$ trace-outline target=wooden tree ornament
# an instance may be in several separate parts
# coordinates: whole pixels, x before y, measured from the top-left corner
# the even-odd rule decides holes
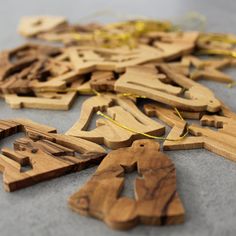
[[[144,111],[150,116],[155,115],[162,120],[172,127],[170,132],[167,137],[167,140],[163,144],[163,150],[184,150],[189,149],[204,148],[212,152],[224,157],[229,160],[236,161],[236,140],[235,136],[236,126],[235,119],[221,116],[213,115],[204,115],[201,119],[201,124],[204,125],[213,126],[219,130],[217,131],[213,130],[209,128],[205,128],[195,124],[188,125],[185,121],[181,119],[175,114],[173,110],[159,106],[155,105],[145,105]],[[182,139],[181,138],[186,131],[187,129],[190,135],[191,134],[194,136],[188,136]],[[175,140],[177,141],[171,141],[170,139]]]
[[[81,113],[79,121],[74,124],[72,128],[70,128],[65,134],[71,136],[80,137],[92,141],[99,144],[104,144],[110,148],[115,149],[126,146],[129,146],[135,139],[139,139],[143,137],[142,133],[154,135],[160,135],[164,134],[165,130],[164,126],[163,126],[144,115],[135,105],[130,99],[126,98],[118,97],[114,95],[108,94],[104,94],[102,95],[94,96],[88,99],[84,102],[82,106]],[[87,130],[89,124],[92,117],[97,111],[106,111],[110,117],[114,118],[115,121],[121,124],[137,131],[136,133],[130,131],[119,126],[115,124],[109,120],[103,119],[98,119],[96,122],[96,128],[91,130]]]
[[[0,170],[3,174],[4,187],[6,191],[13,191],[35,184],[39,182],[84,169],[94,164],[98,164],[102,159],[105,154],[105,150],[97,144],[81,139],[55,133],[56,129],[45,126],[26,120],[16,119],[18,120],[0,120],[0,127],[1,128],[0,135],[2,139],[15,133],[23,131],[26,133],[26,137],[15,140],[14,145],[14,150],[7,148],[2,148],[2,155],[0,155]],[[77,152],[82,153],[77,156]]]
[[[69,206],[75,211],[83,215],[95,217],[103,221],[112,228],[122,230],[131,228],[140,223],[145,224],[162,225],[178,224],[184,222],[184,209],[176,189],[176,179],[175,166],[168,157],[161,152],[159,144],[153,140],[145,140],[139,140],[134,142],[131,147],[118,149],[109,153],[101,163],[92,177],[81,189],[70,197],[69,202]],[[134,171],[136,168],[140,177],[136,178],[135,183],[135,199],[124,197],[119,197],[124,185],[124,173]]]
[[[127,68],[126,73],[117,80],[115,84],[115,91],[120,92],[131,93],[146,97],[162,103],[167,104],[171,106],[176,107],[182,110],[191,111],[206,111],[215,112],[220,110],[220,103],[215,97],[212,91],[202,85],[193,81],[181,74],[177,74],[175,70],[171,70],[167,64],[161,64],[157,65],[159,72],[151,68],[147,68],[142,66],[138,66],[132,67]],[[178,87],[162,82],[163,76],[168,78],[171,82],[178,85]]]

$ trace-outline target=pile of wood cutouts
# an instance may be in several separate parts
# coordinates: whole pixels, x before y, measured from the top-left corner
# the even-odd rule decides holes
[[[12,148],[1,148],[0,169],[3,175],[3,183],[6,191],[14,191],[47,180],[73,172],[80,171],[93,165],[99,165],[87,183],[69,198],[69,207],[80,214],[97,218],[113,228],[122,230],[129,229],[139,224],[166,225],[184,223],[185,210],[177,191],[175,166],[166,154],[168,150],[185,150],[203,148],[231,161],[236,161],[236,114],[221,101],[214,92],[200,83],[200,79],[211,80],[233,86],[235,81],[221,69],[235,66],[236,44],[236,36],[230,35],[180,31],[169,22],[149,20],[135,20],[106,25],[92,23],[87,25],[71,24],[63,17],[47,16],[23,17],[19,25],[19,33],[28,39],[27,43],[12,49],[5,50],[0,53],[0,92],[2,99],[14,109],[26,108],[58,110],[69,110],[75,100],[81,96],[89,96],[82,105],[77,122],[64,134],[57,133],[56,129],[27,119],[0,120],[0,138],[3,139],[19,132],[25,132],[25,137],[16,139]],[[126,172],[138,171],[139,176],[135,181],[135,199],[121,196]],[[89,128],[93,117],[97,118],[95,128]],[[170,133],[165,133],[165,124],[171,128]]]

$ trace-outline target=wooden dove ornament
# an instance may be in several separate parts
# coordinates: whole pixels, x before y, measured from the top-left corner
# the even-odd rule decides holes
[[[129,98],[124,98],[109,94],[101,94],[103,95],[94,96],[88,99],[83,103],[80,118],[65,134],[68,135],[83,138],[96,143],[100,144],[104,144],[111,149],[115,149],[131,145],[132,142],[137,139],[143,138],[142,133],[159,136],[164,134],[165,130],[164,126],[151,119],[142,113]],[[113,118],[116,124],[110,120],[101,118],[96,121],[96,128],[88,130],[87,129],[93,116],[97,111],[106,112],[111,119]],[[135,130],[135,132],[128,130],[124,127]]]
[[[61,134],[57,134],[55,129],[32,122],[29,120],[16,119],[18,120],[0,120],[0,126],[1,130],[0,132],[1,138],[7,137],[11,135],[22,131],[26,133],[26,137],[15,140],[13,149],[5,148],[2,149],[2,154],[0,154],[0,170],[3,174],[3,180],[5,191],[13,191],[50,179],[87,168],[92,165],[97,164],[102,160],[105,154],[105,150],[98,145],[83,139],[68,136]]]
[[[181,201],[178,195],[176,187],[176,176],[175,167],[171,160],[164,154],[160,150],[159,144],[153,140],[144,139],[133,142],[132,147],[123,148],[110,152],[103,160],[90,180],[77,192],[70,197],[69,202],[69,206],[75,211],[86,216],[91,216],[103,221],[109,226],[115,229],[122,230],[130,229],[138,224],[165,225],[184,223],[184,209]],[[135,200],[127,197],[120,196],[123,188],[125,179],[123,174],[137,170],[139,176],[135,181]]]

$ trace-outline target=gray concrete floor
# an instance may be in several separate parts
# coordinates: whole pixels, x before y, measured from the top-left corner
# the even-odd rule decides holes
[[[167,153],[174,162],[177,170],[177,183],[179,193],[186,209],[186,223],[178,226],[159,227],[139,226],[128,232],[118,232],[107,228],[104,224],[97,220],[80,216],[72,212],[67,206],[67,199],[74,191],[78,189],[89,179],[95,168],[88,169],[78,173],[72,174],[36,185],[13,193],[5,193],[0,183],[0,236],[12,235],[25,236],[42,235],[47,236],[52,235],[56,236],[75,235],[147,235],[197,235],[217,235],[221,236],[228,235],[236,235],[236,164],[209,152],[204,150],[192,150],[190,151],[176,151]],[[191,11],[196,11],[207,16],[207,30],[212,31],[236,33],[236,19],[235,15],[236,9],[236,4],[234,0],[175,1],[167,0],[163,1],[151,0],[99,0],[95,1],[89,0],[84,1],[62,0],[43,0],[37,1],[23,0],[19,1],[9,0],[0,0],[0,49],[16,46],[25,41],[16,32],[17,25],[21,16],[28,15],[54,14],[68,17],[71,21],[76,22],[83,17],[99,10],[108,10],[129,15],[148,16],[163,19],[177,20],[181,16]],[[26,117],[42,123],[57,127],[59,132],[64,132],[78,119],[81,105],[85,98],[80,97],[69,112],[62,112],[31,110],[12,110],[0,99],[0,118]],[[221,84],[205,82],[201,82],[213,89],[217,96],[225,102],[236,112],[235,94],[236,88],[230,89]],[[100,20],[104,22],[117,20],[113,17],[103,16]],[[1,147],[12,142],[13,138],[1,141]],[[231,69],[229,73],[236,77],[236,70]],[[125,191],[132,192],[132,187],[128,187]]]

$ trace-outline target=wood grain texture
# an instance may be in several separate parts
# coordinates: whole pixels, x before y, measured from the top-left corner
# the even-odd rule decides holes
[[[20,96],[16,94],[6,94],[4,95],[5,101],[9,104],[11,108],[15,109],[24,108],[42,109],[57,110],[69,110],[72,105],[74,100],[75,100],[77,93],[77,88],[79,91],[79,88],[83,81],[82,80],[78,80],[78,81],[72,83],[72,84],[68,89],[76,90],[74,91],[69,92],[71,91],[66,92],[67,90],[60,92],[35,92],[35,96]]]
[[[165,225],[184,223],[184,209],[176,189],[176,179],[175,166],[169,158],[159,150],[159,144],[153,140],[144,139],[133,142],[132,146],[127,148],[121,148],[111,152],[106,156],[97,169],[95,173],[87,183],[77,192],[70,197],[69,202],[69,206],[75,211],[83,215],[95,217],[103,221],[109,226],[115,229],[123,230],[131,228],[138,224]],[[135,181],[135,199],[120,196],[123,188],[125,179],[124,176],[125,172],[129,172],[137,170],[139,175]]]
[[[78,138],[68,136],[61,134],[57,134],[55,129],[53,128],[38,124],[29,120],[16,119],[14,120],[0,120],[0,137],[4,138],[19,132],[25,132],[26,137],[15,140],[14,145],[14,149],[3,148],[0,157],[0,170],[3,174],[3,180],[5,191],[14,191],[37,183],[46,180],[87,168],[92,165],[97,164],[102,160],[105,154],[105,150],[97,144]]]
[[[93,71],[90,81],[90,87],[95,90],[99,92],[113,92],[114,90],[115,81],[116,81],[115,75],[113,72],[107,71],[95,71],[94,73]]]
[[[200,84],[193,81],[181,74],[176,73],[176,71],[171,69],[167,64],[160,64],[155,66],[159,69],[153,72],[153,68],[148,68],[140,66],[132,67],[127,68],[126,73],[117,80],[115,84],[115,90],[118,92],[126,92],[135,94],[146,97],[165,104],[175,107],[179,108],[180,110],[193,111],[206,111],[215,112],[220,110],[221,105],[219,101],[215,97],[213,92],[209,89]],[[167,84],[161,81],[163,76],[168,78],[172,83],[179,86],[174,86],[171,84]]]
[[[217,115],[203,115],[201,119],[201,124],[205,126],[209,126],[206,128],[196,124],[187,124],[186,121],[182,120],[175,114],[173,110],[159,106],[155,105],[146,105],[144,109],[150,116],[154,115],[162,120],[172,127],[170,132],[167,137],[169,139],[179,139],[186,131],[188,129],[190,135],[179,141],[174,141],[166,140],[163,144],[163,150],[183,150],[200,148],[204,148],[223,157],[232,161],[236,161],[236,140],[235,136],[236,130],[235,124],[235,120],[236,119]],[[209,128],[208,127],[213,127],[217,128],[217,131]]]
[[[88,99],[83,103],[80,115],[80,119],[65,133],[68,135],[83,138],[94,142],[99,144],[103,144],[112,149],[116,149],[122,147],[129,146],[134,140],[139,139],[144,137],[140,133],[144,133],[161,136],[165,131],[165,127],[158,123],[154,121],[142,113],[130,99],[124,98],[109,94],[103,94],[98,96],[94,96]],[[130,128],[135,130],[139,133],[135,133],[127,130],[120,127],[108,120],[101,118],[96,121],[96,128],[87,130],[91,120],[93,116],[97,111],[107,112],[108,115],[113,118],[118,122]]]

